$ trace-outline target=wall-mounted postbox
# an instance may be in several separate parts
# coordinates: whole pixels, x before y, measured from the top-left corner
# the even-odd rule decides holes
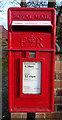
[[[55,9],[51,8],[9,8],[8,15],[8,49],[9,75],[8,73],[9,81],[9,110],[12,112],[49,112],[53,111],[54,107],[54,73],[55,55],[55,40],[56,28],[56,24]]]

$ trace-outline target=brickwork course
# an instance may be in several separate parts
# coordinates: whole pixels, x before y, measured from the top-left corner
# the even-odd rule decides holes
[[[0,38],[1,38],[4,39],[2,38],[8,39],[8,32],[4,27],[3,25],[0,25]]]
[[[0,42],[2,43],[0,43],[2,46],[2,56],[4,59],[7,53],[8,47],[8,30],[5,29],[3,25],[0,25]]]
[[[5,29],[3,25],[0,25],[0,38],[2,41],[2,46],[7,46],[8,48],[8,41],[7,43],[8,39],[8,30]],[[5,47],[1,48],[4,49],[5,49]]]

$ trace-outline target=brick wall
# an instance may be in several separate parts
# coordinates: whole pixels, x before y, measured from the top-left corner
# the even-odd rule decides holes
[[[5,58],[6,54],[7,56],[8,44],[8,30],[5,29],[3,25],[0,25],[0,44],[2,47],[2,58]]]
[[[5,29],[3,25],[0,25],[0,38],[3,38],[8,39],[8,30]]]
[[[62,120],[62,54],[56,54],[55,59],[56,59],[55,62],[55,77],[54,88],[55,86],[54,91],[54,111],[51,113],[41,113],[43,114],[39,113],[36,113],[35,116],[37,118],[41,118],[45,119],[43,118],[49,119],[47,118],[57,119],[61,118]],[[11,113],[11,119],[12,120],[12,119],[15,120],[16,117],[17,119],[18,120],[18,118],[27,118],[27,113]]]

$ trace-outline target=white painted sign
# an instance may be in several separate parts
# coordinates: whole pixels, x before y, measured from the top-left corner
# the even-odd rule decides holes
[[[14,21],[13,20],[12,25],[51,25],[51,21]]]
[[[41,94],[41,62],[23,62],[23,94]]]

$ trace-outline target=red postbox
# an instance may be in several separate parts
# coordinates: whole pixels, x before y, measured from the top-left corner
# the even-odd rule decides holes
[[[9,79],[9,111],[14,112],[49,112],[53,111],[54,107],[54,74],[55,56],[55,44],[56,26],[56,13],[54,8],[19,8],[13,7],[15,8],[9,8],[8,13],[8,60],[9,58],[8,63],[9,67],[8,71],[9,71],[8,75]]]

